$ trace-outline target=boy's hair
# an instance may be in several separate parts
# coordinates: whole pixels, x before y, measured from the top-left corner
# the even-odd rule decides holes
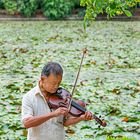
[[[51,74],[55,75],[55,76],[59,75],[63,75],[63,70],[60,64],[55,62],[48,62],[43,68],[41,74],[41,76],[47,76],[47,77]]]

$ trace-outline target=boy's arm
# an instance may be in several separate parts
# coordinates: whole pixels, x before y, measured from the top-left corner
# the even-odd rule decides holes
[[[64,121],[63,125],[66,126],[72,125],[80,122],[80,121],[87,120],[92,120],[93,118],[92,113],[88,111],[86,112],[84,113],[86,114],[84,114],[79,117],[72,118],[70,117]]]
[[[56,110],[47,114],[38,116],[34,116],[26,118],[23,120],[23,123],[26,129],[27,128],[34,127],[39,125],[50,119],[54,117],[58,117],[58,116],[67,114],[68,110],[66,108],[62,107],[61,107]]]
[[[31,104],[30,97],[26,96],[24,96],[22,102],[22,122],[25,128],[35,127],[39,125],[40,125],[46,121],[47,121],[52,118],[55,117],[62,115],[66,115],[68,113],[68,109],[63,107],[61,107],[54,111],[49,113],[37,116],[34,116],[33,105]]]

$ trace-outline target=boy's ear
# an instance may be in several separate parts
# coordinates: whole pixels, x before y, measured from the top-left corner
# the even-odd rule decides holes
[[[45,76],[41,76],[41,81],[43,81],[48,77]]]

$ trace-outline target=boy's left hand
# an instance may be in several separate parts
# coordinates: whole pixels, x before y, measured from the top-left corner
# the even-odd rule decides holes
[[[80,116],[81,120],[90,120],[94,119],[92,113],[90,111],[86,111],[85,114],[84,114]]]

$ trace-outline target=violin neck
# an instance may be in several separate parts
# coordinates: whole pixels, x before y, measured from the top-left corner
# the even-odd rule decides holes
[[[71,105],[83,113],[87,112],[85,111],[87,110],[83,107],[79,105],[79,104],[72,100]]]
[[[86,109],[85,108],[81,106],[77,103],[72,100],[71,105],[80,111],[84,114],[86,111]],[[92,115],[96,122],[105,127],[106,126],[106,122],[105,124],[101,119],[96,116],[97,115],[92,114]]]

